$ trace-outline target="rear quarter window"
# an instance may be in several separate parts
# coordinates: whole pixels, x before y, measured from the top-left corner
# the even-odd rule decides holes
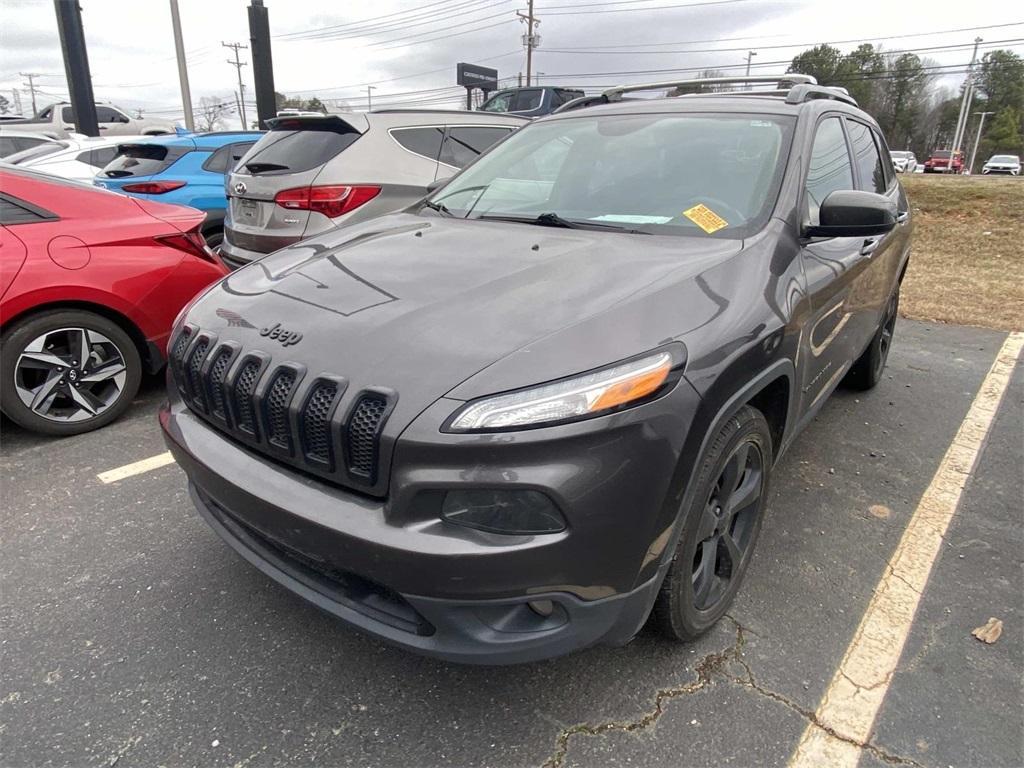
[[[255,142],[241,142],[223,146],[211,153],[210,157],[201,165],[203,169],[210,172],[223,174],[233,170],[238,161],[252,148]]]
[[[237,167],[262,175],[277,175],[304,172],[325,164],[349,147],[359,138],[360,134],[355,132],[340,133],[336,131],[313,128],[304,128],[300,130],[272,130],[258,140],[239,162]]]
[[[430,160],[437,161],[444,137],[444,128],[440,126],[426,126],[424,127],[396,128],[390,131],[392,138],[401,146],[407,150]]]
[[[14,225],[36,223],[49,220],[54,220],[58,218],[55,214],[21,200],[0,194],[0,225],[10,226]]]
[[[887,181],[883,162],[871,130],[867,125],[848,119],[847,125],[853,152],[854,160],[859,172],[859,185],[862,190],[884,194],[887,188]]]

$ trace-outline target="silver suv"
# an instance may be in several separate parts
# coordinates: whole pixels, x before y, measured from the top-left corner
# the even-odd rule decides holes
[[[238,267],[290,244],[341,226],[398,210],[425,196],[429,184],[452,175],[529,120],[511,115],[432,110],[385,110],[376,112],[282,117],[268,121],[271,130],[250,149],[226,178],[228,204],[221,255],[230,267]]]

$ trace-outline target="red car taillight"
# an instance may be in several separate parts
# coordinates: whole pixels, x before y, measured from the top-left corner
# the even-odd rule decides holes
[[[275,195],[274,202],[283,208],[297,210],[307,210],[320,213],[332,219],[343,215],[361,206],[378,195],[382,189],[378,186],[312,186],[283,190]]]
[[[202,233],[196,229],[183,233],[174,235],[162,236],[155,238],[160,243],[174,248],[218,265],[222,265],[220,260],[209,248]]]
[[[186,181],[159,181],[155,182],[141,182],[124,185],[121,189],[126,192],[145,194],[163,194],[180,188],[186,185]]]

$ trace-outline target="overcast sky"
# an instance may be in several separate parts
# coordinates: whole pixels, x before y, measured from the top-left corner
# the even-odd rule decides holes
[[[1004,0],[975,0],[969,7],[922,1],[862,0],[858,2],[750,0],[682,0],[534,0],[542,41],[533,63],[543,83],[592,86],[683,77],[706,68],[732,68],[731,73],[742,74],[748,50],[754,50],[753,73],[780,74],[796,52],[825,41],[846,51],[863,39],[896,51],[912,49],[943,67],[944,85],[957,87],[975,35],[985,39],[980,52],[1001,46],[1024,54],[1024,12]],[[343,100],[352,108],[366,108],[366,84],[372,84],[374,105],[456,106],[461,98],[454,86],[456,61],[469,61],[496,68],[503,79],[525,72],[524,27],[514,16],[526,0],[373,0],[264,0],[270,14],[276,90],[287,93]],[[176,120],[181,114],[168,0],[80,0],[96,97]],[[20,88],[24,113],[32,108],[20,72],[39,72],[40,104],[68,97],[53,0],[0,0],[0,93],[11,100],[13,88]],[[247,0],[179,0],[193,101],[209,95],[233,100],[237,84],[236,69],[225,61],[234,54],[220,42],[248,42]],[[241,68],[251,101],[252,65]],[[951,32],[944,30],[984,26],[988,28]]]

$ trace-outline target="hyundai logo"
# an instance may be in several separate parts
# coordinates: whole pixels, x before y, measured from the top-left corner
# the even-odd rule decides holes
[[[244,182],[239,181],[235,184],[233,188],[236,194],[243,194],[248,190]]]

